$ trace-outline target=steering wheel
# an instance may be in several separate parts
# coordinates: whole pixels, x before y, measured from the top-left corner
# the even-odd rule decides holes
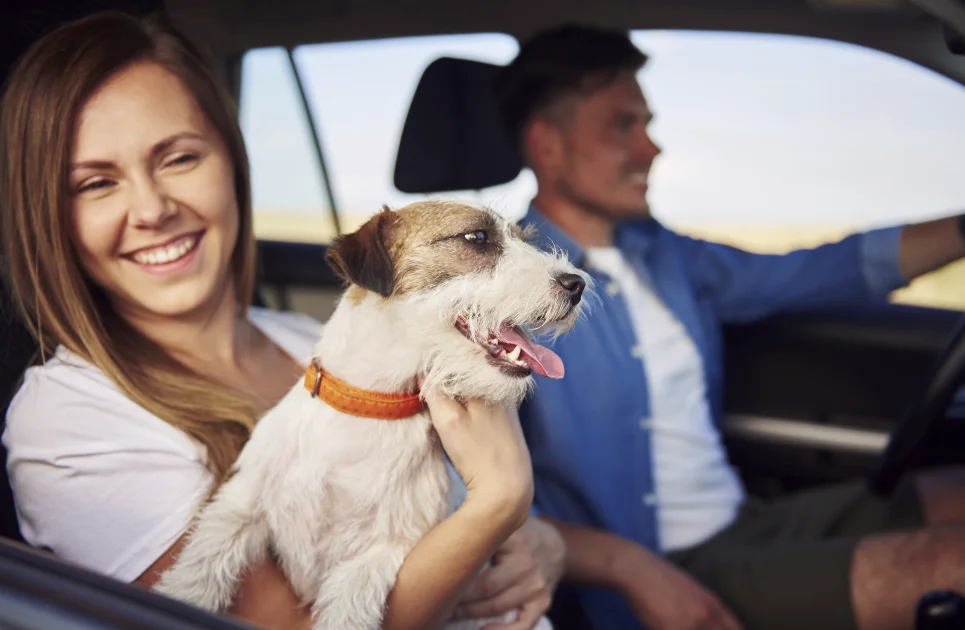
[[[939,359],[921,398],[911,406],[893,433],[885,450],[868,480],[870,491],[877,495],[884,496],[892,492],[903,474],[916,464],[925,453],[937,434],[940,425],[965,374],[965,315],[957,324],[944,351]]]

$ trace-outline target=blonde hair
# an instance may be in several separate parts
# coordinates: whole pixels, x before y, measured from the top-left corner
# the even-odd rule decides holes
[[[239,233],[231,261],[231,272],[242,311],[249,306],[255,279],[255,242],[253,233],[248,161],[232,100],[216,81],[203,55],[187,40],[157,17],[143,20],[119,13],[103,12],[60,27],[35,44],[20,60],[7,85],[0,107],[0,229],[10,291],[27,327],[38,341],[45,357],[61,345],[84,358],[107,374],[127,396],[155,415],[199,441],[206,448],[208,467],[219,479],[225,475],[248,438],[257,416],[252,404],[243,394],[186,367],[115,314],[102,290],[84,275],[70,237],[68,183],[72,144],[78,113],[96,89],[117,72],[135,62],[150,61],[165,67],[183,82],[227,147],[234,170],[237,204],[240,212]]]

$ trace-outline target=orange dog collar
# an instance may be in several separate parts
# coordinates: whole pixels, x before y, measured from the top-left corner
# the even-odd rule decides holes
[[[336,378],[322,368],[314,359],[306,372],[304,384],[313,397],[317,397],[338,411],[354,416],[390,420],[402,419],[414,416],[426,407],[418,392],[392,394],[369,391],[354,387]]]

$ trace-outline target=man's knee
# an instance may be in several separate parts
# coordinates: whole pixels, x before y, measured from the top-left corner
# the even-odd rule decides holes
[[[932,590],[946,587],[965,593],[965,577],[961,569],[965,564],[965,527],[950,526],[929,528],[916,531],[883,534],[866,537],[859,542],[854,551],[850,578],[852,606],[859,629],[911,628],[915,608],[921,596]]]
[[[922,507],[925,524],[929,526],[944,525],[965,525],[965,466],[950,466],[917,473],[916,484]]]

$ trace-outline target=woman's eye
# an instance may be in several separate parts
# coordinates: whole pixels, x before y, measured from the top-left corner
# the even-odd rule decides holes
[[[197,155],[193,154],[184,154],[176,157],[170,160],[166,164],[166,166],[176,166],[189,164],[197,160]]]
[[[478,244],[484,244],[488,242],[488,235],[486,231],[482,230],[478,230],[470,232],[463,235],[463,238],[467,241],[471,243]]]
[[[103,179],[97,179],[81,184],[77,189],[79,193],[87,192],[88,191],[103,190],[108,188],[114,184],[111,180]]]

